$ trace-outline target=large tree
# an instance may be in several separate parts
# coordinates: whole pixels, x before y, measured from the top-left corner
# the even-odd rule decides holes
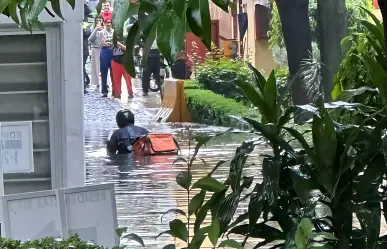
[[[334,75],[338,71],[342,58],[341,41],[347,33],[348,27],[348,21],[346,5],[346,0],[318,0],[317,3],[318,17],[317,22],[319,37],[319,43],[321,63],[321,82],[324,93],[325,99],[327,101],[331,100],[331,92],[333,87]]]
[[[307,104],[309,101],[299,73],[301,64],[303,60],[310,58],[310,54],[312,50],[311,31],[309,21],[308,8],[309,10],[309,0],[275,0],[278,10],[282,27],[285,46],[287,51],[289,71],[290,77],[292,84],[291,88],[293,103],[297,105]]]

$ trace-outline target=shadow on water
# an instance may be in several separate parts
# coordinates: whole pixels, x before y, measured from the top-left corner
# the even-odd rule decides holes
[[[115,114],[120,108],[125,107],[131,109],[136,117],[136,124],[142,126],[151,131],[158,132],[170,132],[174,134],[182,149],[182,156],[187,157],[189,153],[188,145],[189,135],[188,128],[193,135],[204,134],[214,134],[226,131],[228,128],[213,127],[196,124],[183,123],[177,124],[153,123],[152,118],[157,112],[160,101],[158,95],[152,94],[146,98],[137,95],[141,91],[135,88],[135,98],[129,102],[125,98],[120,102],[108,98],[102,99],[95,92],[85,96],[85,152],[87,184],[110,183],[115,183],[117,208],[119,226],[126,226],[130,232],[136,233],[142,237],[148,248],[162,248],[167,242],[174,243],[171,238],[164,236],[155,241],[155,236],[168,229],[168,221],[174,219],[176,215],[166,215],[162,224],[160,219],[163,213],[172,208],[179,208],[186,210],[188,205],[186,192],[176,184],[175,179],[177,173],[185,169],[183,165],[171,165],[176,158],[175,156],[137,157],[133,154],[127,155],[107,155],[105,145],[105,141],[116,127],[115,120]],[[236,147],[252,135],[246,134],[226,134],[214,140],[201,150],[198,156],[206,161],[206,165],[197,161],[192,170],[193,182],[207,174],[219,160],[229,159],[233,156]],[[219,180],[224,181],[228,175],[228,164],[224,164],[213,176]],[[252,164],[246,171],[246,175],[253,176],[259,181],[259,170],[257,165]],[[242,213],[247,204],[246,203],[238,213]],[[127,245],[137,248],[136,244],[131,243]],[[261,153],[266,148],[260,148]],[[124,244],[129,243],[123,240]]]

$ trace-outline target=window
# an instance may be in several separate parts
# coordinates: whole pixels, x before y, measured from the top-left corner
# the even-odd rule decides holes
[[[256,4],[255,7],[255,23],[256,35],[256,39],[268,38],[268,32],[270,29],[270,17],[271,13],[270,9],[262,5]]]
[[[34,172],[30,173],[4,174],[5,189],[5,194],[25,192],[40,190],[51,189],[50,137],[47,69],[46,36],[45,34],[17,34],[0,36],[0,122],[32,121],[33,135],[33,144]],[[32,183],[34,188],[30,189]]]

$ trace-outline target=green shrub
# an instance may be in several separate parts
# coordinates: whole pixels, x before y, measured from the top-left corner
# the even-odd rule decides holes
[[[238,116],[246,116],[251,118],[258,119],[260,115],[255,111],[248,108],[242,104],[235,101],[214,93],[208,90],[194,89],[185,89],[185,93],[187,105],[191,113],[193,121],[196,122],[205,124],[222,126],[238,128],[248,128],[245,124],[232,117],[229,115]]]
[[[77,249],[104,249],[104,246],[99,246],[83,241],[77,236],[74,236],[67,239],[44,238],[44,239],[30,241],[22,242],[18,240],[0,238],[0,248],[9,249],[22,249],[27,248],[58,249],[66,249],[70,248]]]
[[[231,60],[224,58],[218,60],[208,59],[203,63],[196,67],[196,79],[200,87],[204,89],[210,90],[227,98],[233,99],[239,102],[241,101],[246,104],[249,103],[247,99],[244,95],[242,90],[236,86],[235,82],[253,82],[252,74],[247,65],[244,61],[238,60]]]

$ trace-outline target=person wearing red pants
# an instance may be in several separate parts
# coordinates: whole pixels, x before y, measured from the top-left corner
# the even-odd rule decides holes
[[[114,39],[113,44],[114,42],[113,59],[111,63],[113,79],[113,89],[114,93],[113,97],[117,98],[121,98],[121,92],[122,94],[121,85],[122,81],[121,80],[123,76],[125,78],[128,94],[129,94],[129,98],[133,98],[133,95],[131,78],[125,70],[124,65],[123,65],[126,48],[126,46],[120,42]]]

